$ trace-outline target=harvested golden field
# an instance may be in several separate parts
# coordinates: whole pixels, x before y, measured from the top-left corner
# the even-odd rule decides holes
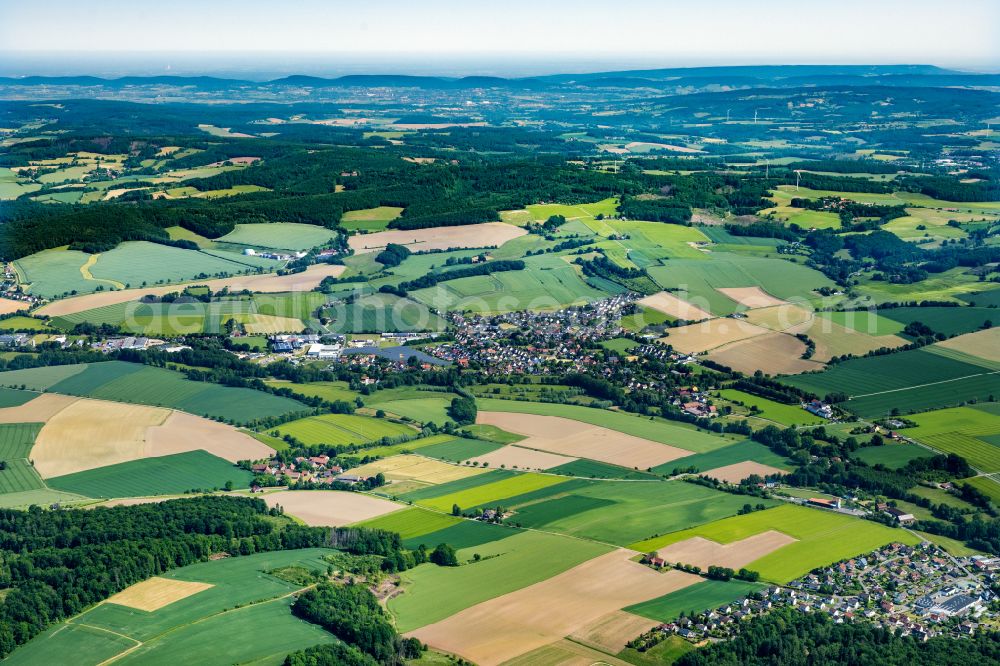
[[[711,351],[707,357],[715,362],[722,364],[751,376],[757,369],[772,375],[785,374],[795,374],[812,370],[819,370],[824,367],[821,363],[800,358],[807,348],[803,342],[789,334],[772,332],[736,342]]]
[[[146,434],[149,446],[149,456],[163,456],[200,449],[234,463],[240,460],[256,460],[273,455],[274,449],[231,426],[183,412],[173,411],[162,424],[149,428]]]
[[[740,288],[716,288],[719,292],[749,309],[768,307],[787,303],[785,301],[772,296],[759,287],[742,287]]]
[[[78,399],[51,417],[39,434],[31,453],[37,471],[45,479],[151,456],[151,448],[146,438],[147,428],[163,424],[171,412],[162,408],[86,399]]]
[[[572,640],[615,655],[625,648],[628,641],[660,624],[660,622],[626,612],[621,610],[617,610],[602,617],[579,629],[570,636]]]
[[[390,481],[416,481],[428,484],[440,484],[484,473],[486,470],[449,464],[438,460],[410,454],[402,454],[376,461],[351,470],[351,474],[356,474],[361,477],[366,477],[381,473]]]
[[[317,264],[310,266],[303,272],[280,276],[275,274],[258,274],[189,282],[163,286],[106,291],[77,296],[52,302],[41,307],[34,313],[52,317],[73,314],[100,307],[137,300],[146,295],[160,296],[182,290],[185,286],[196,285],[204,285],[215,291],[219,291],[226,287],[233,291],[246,290],[265,293],[282,292],[309,291],[316,287],[326,277],[339,277],[346,269],[344,265]]]
[[[804,333],[817,345],[811,360],[823,363],[828,362],[832,357],[848,354],[862,355],[883,347],[894,348],[908,344],[907,340],[895,335],[876,336],[846,328],[824,317],[815,317],[810,321],[788,329],[787,333],[793,334]]]
[[[738,569],[782,547],[798,541],[792,537],[774,530],[770,530],[724,545],[702,537],[693,537],[673,544],[658,551],[658,555],[669,563],[683,563],[701,567],[703,570],[710,566],[719,566]]]
[[[994,362],[1000,362],[1000,328],[994,327],[992,328],[958,336],[935,344],[941,347],[951,349]]]
[[[341,526],[374,518],[404,508],[404,505],[360,493],[345,491],[304,490],[300,491],[280,491],[261,495],[269,507],[281,506],[286,513],[298,518],[310,526],[334,527]]]
[[[22,405],[14,407],[0,408],[0,423],[45,423],[58,413],[80,399],[76,397],[57,394],[44,393]]]
[[[477,462],[481,465],[487,464],[491,468],[501,468],[525,470],[543,470],[576,461],[576,458],[556,454],[522,447],[514,445],[508,445],[487,454],[471,459],[472,462]]]
[[[474,248],[498,246],[527,233],[524,229],[509,224],[498,222],[409,230],[390,230],[369,234],[362,234],[351,236],[348,241],[351,248],[358,254],[380,251],[389,243],[407,246],[411,251],[444,250],[451,248]]]
[[[785,331],[790,328],[810,321],[814,316],[812,311],[800,306],[791,304],[784,304],[750,310],[745,313],[747,322],[775,331]]]
[[[271,315],[255,314],[249,315],[249,321],[244,323],[244,327],[249,334],[257,334],[296,333],[303,331],[306,327],[302,320],[296,318]]]
[[[476,423],[491,425],[516,434],[524,435],[528,438],[519,442],[521,446],[573,457],[585,458],[627,467],[646,469],[689,455],[689,451],[604,428],[560,417],[507,412],[490,412],[479,411]]]
[[[18,300],[5,298],[0,298],[0,314],[8,314],[16,312],[20,310],[27,310],[30,308],[30,304]]]
[[[699,577],[679,571],[657,572],[630,560],[634,553],[624,548],[593,559],[544,581],[473,606],[437,623],[419,629],[409,634],[434,647],[461,656],[482,666],[494,666],[559,640],[625,606],[664,595],[700,581]]]
[[[769,333],[768,329],[752,324],[744,320],[727,317],[707,320],[702,322],[670,329],[668,336],[659,339],[660,343],[668,344],[678,351],[689,354],[695,354],[715,349],[734,342]]]
[[[134,585],[108,598],[106,602],[148,612],[153,612],[202,591],[215,587],[211,584],[196,582],[176,580],[158,577],[154,577]]]
[[[786,474],[786,471],[767,465],[750,461],[733,464],[702,472],[699,474],[730,483],[736,484],[752,475],[757,475],[763,477],[770,475],[782,474]]]
[[[666,290],[661,292],[651,295],[637,301],[639,304],[676,318],[688,321],[698,321],[711,318],[713,315],[705,310],[679,298]]]

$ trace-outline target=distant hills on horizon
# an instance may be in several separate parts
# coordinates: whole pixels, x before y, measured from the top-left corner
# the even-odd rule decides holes
[[[470,76],[456,77],[385,74],[353,74],[329,78],[305,75],[292,75],[265,81],[208,76],[190,76],[168,75],[104,78],[93,76],[46,76],[0,77],[0,86],[80,86],[119,89],[132,86],[171,85],[207,90],[222,90],[235,87],[300,87],[323,88],[348,87],[390,87],[436,89],[466,89],[499,88],[538,90],[574,87],[652,88],[750,87],[858,86],[1000,86],[1000,73],[973,73],[920,64],[895,65],[774,65],[681,67],[519,77]]]

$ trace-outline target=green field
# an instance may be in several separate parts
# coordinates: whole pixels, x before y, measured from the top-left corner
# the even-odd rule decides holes
[[[870,465],[882,464],[891,469],[897,469],[903,467],[911,460],[934,456],[933,452],[918,446],[910,444],[891,444],[875,447],[865,447],[857,450],[853,455]]]
[[[557,256],[547,254],[525,258],[526,268],[522,270],[496,273],[489,275],[467,277],[443,282],[434,287],[415,290],[409,294],[415,300],[442,311],[504,312],[518,310],[552,310],[586,303],[606,297],[607,293],[589,286],[573,266]]]
[[[163,578],[208,583],[211,587],[150,613],[110,603],[101,604],[41,634],[9,657],[7,662],[17,664],[66,663],[67,655],[73,655],[72,663],[93,666],[133,648],[115,662],[129,664],[228,663],[278,664],[290,651],[333,640],[332,635],[317,626],[299,620],[290,613],[291,594],[299,587],[264,572],[291,566],[322,570],[326,568],[325,555],[334,552],[323,549],[304,549],[264,553],[195,564],[165,573]]]
[[[478,411],[493,411],[522,413],[562,417],[623,432],[635,436],[700,453],[720,448],[731,444],[734,440],[708,433],[687,425],[656,418],[645,418],[615,411],[554,403],[537,403],[487,398],[477,398]]]
[[[993,503],[1000,506],[1000,481],[996,474],[991,476],[981,476],[970,478],[963,482],[974,487],[988,496]]]
[[[852,398],[844,406],[863,416],[874,417],[886,415],[891,409],[896,408],[903,412],[947,406],[975,398],[983,399],[1000,389],[1000,375],[990,374],[992,368],[936,353],[928,349],[917,349],[897,353],[865,358],[852,359],[835,365],[822,372],[781,378],[781,382],[812,392],[822,397],[835,392],[845,393]],[[975,362],[974,356],[965,358]]]
[[[449,441],[420,448],[420,454],[426,456],[452,462],[460,462],[487,454],[502,447],[502,443],[490,442],[476,439],[454,438]]]
[[[428,550],[442,543],[446,543],[457,549],[473,548],[511,537],[524,532],[513,528],[491,524],[476,520],[466,519],[457,524],[429,533],[404,540],[404,548],[415,549],[423,544]]]
[[[983,472],[1000,472],[1000,444],[989,440],[1000,434],[1000,417],[983,410],[966,407],[959,407],[933,411],[909,417],[919,427],[902,430],[902,434],[946,453],[955,453],[965,458],[972,465]]]
[[[669,261],[663,266],[654,266],[646,269],[650,276],[663,288],[681,288],[684,298],[717,315],[730,315],[738,309],[738,304],[715,289],[719,288],[759,286],[771,295],[784,299],[806,299],[817,298],[814,289],[833,285],[827,278],[817,271],[786,260],[739,255],[731,253],[716,252],[699,259],[678,259]]]
[[[463,519],[417,507],[413,507],[384,515],[374,519],[357,523],[357,525],[374,529],[382,529],[398,533],[404,540],[435,532],[463,522]]]
[[[650,552],[692,537],[698,536],[726,544],[769,530],[779,531],[799,540],[746,565],[750,569],[759,572],[763,580],[785,583],[819,567],[877,549],[883,545],[894,542],[913,544],[919,543],[919,538],[904,530],[888,527],[872,522],[820,509],[785,504],[774,508],[725,519],[633,544],[629,548],[642,552]]]
[[[459,561],[468,562],[474,553],[479,553],[483,560],[453,568],[426,564],[401,574],[406,593],[393,597],[388,603],[388,608],[396,617],[399,630],[405,632],[443,619],[473,605],[547,579],[587,560],[610,551],[609,547],[559,536],[535,532],[523,532],[491,543],[459,551]]]
[[[329,402],[343,401],[352,402],[360,395],[350,390],[347,382],[339,381],[327,381],[303,383],[294,383],[288,380],[266,379],[265,383],[275,388],[286,388],[298,394],[310,397],[318,397]]]
[[[975,331],[983,328],[985,323],[995,321],[1000,325],[1000,315],[995,308],[977,307],[908,307],[887,309],[880,311],[882,317],[899,322],[901,331],[903,325],[913,322],[920,322],[930,327],[933,331],[947,335],[958,335]]]
[[[664,623],[674,621],[682,612],[687,614],[703,612],[737,600],[763,588],[762,584],[734,580],[726,581],[706,580],[655,599],[624,608],[625,611]]]
[[[0,408],[13,407],[22,405],[35,398],[38,397],[36,393],[8,388],[0,387]]]
[[[815,425],[824,423],[826,420],[810,413],[797,404],[790,405],[784,404],[737,390],[727,389],[719,392],[722,398],[733,401],[737,401],[748,407],[756,407],[761,410],[756,416],[786,426],[796,426]]]
[[[27,330],[44,332],[53,330],[44,321],[32,317],[24,316],[15,316],[6,319],[0,320],[0,330],[7,331],[22,331]],[[27,310],[27,303],[25,306]]]
[[[306,409],[303,403],[250,389],[227,387],[212,383],[190,381],[180,373],[166,369],[118,361],[98,363],[43,367],[24,370],[0,372],[0,386],[18,387],[22,384],[34,389],[108,400],[173,408],[199,415],[224,418],[239,423],[248,423],[260,418],[296,412]]]
[[[779,468],[788,468],[788,461],[764,445],[750,440],[747,440],[706,453],[689,456],[666,463],[653,470],[662,473],[668,473],[677,468],[695,467],[700,471],[705,471],[742,462],[751,461]]]
[[[692,644],[679,636],[673,635],[642,653],[632,648],[626,648],[617,655],[621,659],[637,666],[669,666],[675,662],[684,655],[696,649]]]
[[[6,468],[0,471],[0,494],[22,492],[43,489],[45,485],[34,468],[29,462],[30,452],[39,431],[43,424],[39,423],[18,423],[14,424],[0,424],[0,460],[6,464]]]
[[[582,458],[571,462],[547,469],[548,473],[587,478],[605,479],[649,480],[656,477],[649,473],[628,468],[597,461]]]
[[[345,229],[359,231],[380,231],[386,229],[389,222],[397,218],[402,213],[403,209],[398,207],[382,206],[374,208],[345,212],[341,218],[340,226]]]
[[[47,484],[54,489],[96,498],[140,497],[144,496],[177,494],[192,490],[211,490],[223,488],[227,481],[232,481],[235,488],[247,488],[254,477],[251,473],[202,450],[197,450],[173,455],[131,461],[48,479]]]
[[[512,520],[528,528],[541,529],[623,546],[650,537],[692,527],[733,515],[746,503],[746,498],[679,481],[634,482],[630,481],[579,481],[507,498],[500,504],[515,511]],[[763,500],[764,505],[774,505],[772,500]]]
[[[616,338],[611,340],[603,341],[600,343],[603,348],[623,354],[626,354],[640,344],[633,340],[626,338]]]
[[[282,222],[284,223],[237,224],[234,230],[228,234],[217,239],[218,242],[255,248],[264,248],[293,251],[306,250],[325,243],[335,237],[336,233],[322,226]]]
[[[199,278],[237,274],[255,270],[258,264],[242,260],[238,254],[230,254],[225,258],[199,251],[182,249],[145,241],[128,241],[107,252],[92,255],[72,250],[47,250],[18,259],[15,264],[24,281],[30,284],[28,292],[52,298],[69,293],[90,293],[100,288],[108,289],[177,282]]]
[[[328,326],[330,332],[341,333],[351,333],[439,331],[446,329],[445,321],[439,316],[431,312],[425,304],[392,294],[377,293],[358,297],[348,305],[341,301],[323,309],[323,315],[333,320]]]
[[[822,312],[817,315],[851,330],[875,336],[892,335],[900,333],[903,329],[905,324],[893,319],[887,316],[894,311],[890,309],[882,311],[864,310],[836,312]]]
[[[334,445],[347,444],[359,444],[377,441],[387,437],[414,436],[418,433],[412,428],[385,420],[356,415],[342,414],[326,414],[297,420],[283,424],[275,429],[280,435],[290,435],[307,445],[324,444]]]
[[[380,409],[389,414],[394,414],[423,424],[432,423],[443,425],[452,419],[447,412],[454,394],[446,393],[422,392],[423,397],[416,397],[407,399],[381,400],[381,394],[375,394],[370,402],[366,402],[366,407],[376,410]]]
[[[455,503],[463,509],[500,502],[512,497],[562,483],[567,480],[561,477],[529,473],[522,473],[499,480],[452,492],[417,499],[416,504],[443,511],[450,511]],[[451,484],[443,484],[436,486],[437,490],[452,490]],[[403,495],[407,499],[412,499],[413,495]]]

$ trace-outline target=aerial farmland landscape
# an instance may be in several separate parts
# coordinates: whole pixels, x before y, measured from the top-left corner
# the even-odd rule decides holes
[[[0,664],[20,665],[477,666],[863,666],[1000,665],[1000,8],[980,0],[805,3],[550,2],[263,2],[51,3],[0,3]]]

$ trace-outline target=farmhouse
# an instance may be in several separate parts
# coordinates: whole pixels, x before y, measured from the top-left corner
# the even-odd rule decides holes
[[[884,513],[896,519],[897,522],[902,523],[907,523],[915,521],[915,516],[912,514],[896,508],[894,507],[887,507],[884,511]]]
[[[831,419],[833,416],[832,406],[825,404],[818,400],[813,400],[802,405],[805,410],[817,416],[827,419]]]
[[[843,506],[840,498],[827,499],[821,498],[809,498],[806,503],[812,506],[830,509],[839,509]]]

